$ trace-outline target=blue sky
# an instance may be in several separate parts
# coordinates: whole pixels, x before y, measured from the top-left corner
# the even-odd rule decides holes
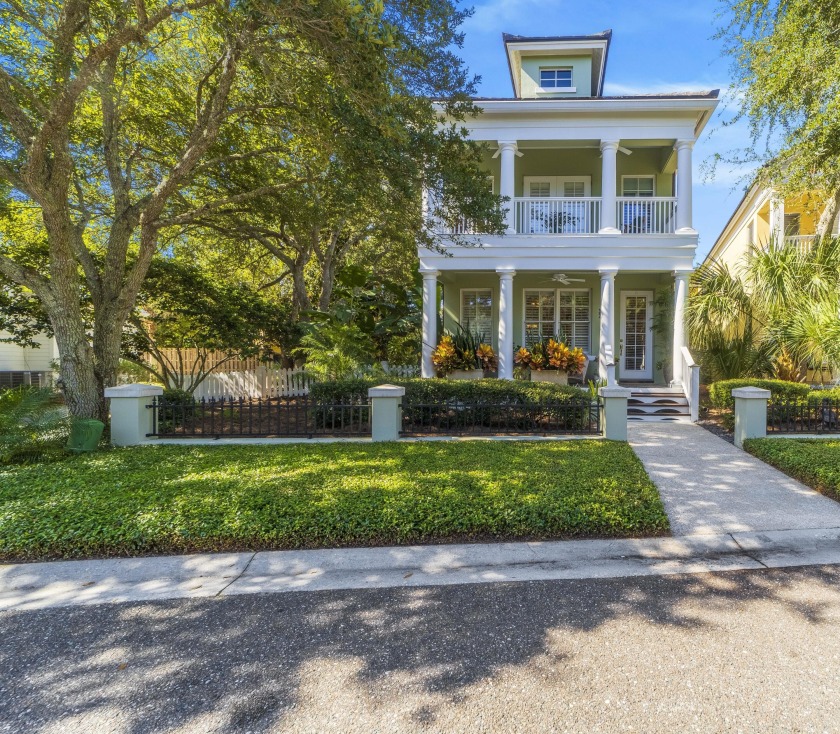
[[[647,92],[687,91],[720,88],[724,99],[694,150],[694,223],[700,234],[698,262],[705,256],[742,196],[746,171],[726,166],[718,167],[713,180],[705,180],[701,170],[703,162],[715,154],[745,147],[749,142],[746,126],[742,123],[724,127],[722,121],[732,116],[732,104],[727,105],[726,92],[729,85],[729,60],[721,56],[721,43],[712,38],[720,22],[717,16],[719,0],[648,0],[642,3],[625,0],[552,0],[474,0],[475,13],[464,25],[466,36],[462,55],[470,70],[482,78],[478,94],[485,96],[511,96],[512,92],[501,37],[502,32],[524,35],[569,35],[595,33],[611,27],[613,32],[606,77],[605,94],[631,94]]]

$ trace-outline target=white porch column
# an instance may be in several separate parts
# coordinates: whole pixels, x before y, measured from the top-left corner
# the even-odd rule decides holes
[[[692,209],[692,151],[694,144],[694,140],[678,140],[675,146],[677,153],[677,193],[678,199],[676,213],[676,233],[694,233]]]
[[[617,169],[617,152],[620,142],[615,140],[609,141],[605,140],[600,143],[602,155],[602,194],[601,225],[599,233],[606,234],[619,234],[616,222],[616,191]]]
[[[784,216],[785,206],[784,199],[774,192],[770,197],[769,210],[769,224],[770,236],[779,247],[784,242]]]
[[[600,332],[598,357],[599,361],[599,375],[600,379],[606,380],[608,375],[605,347],[611,346],[614,354],[618,353],[614,346],[615,305],[614,286],[617,269],[612,269],[599,270],[601,276],[600,301]]]
[[[498,350],[498,379],[513,379],[513,309],[514,305],[513,288],[513,278],[515,274],[515,270],[511,268],[496,268],[500,281],[499,315]]]
[[[517,141],[498,141],[501,166],[499,192],[500,196],[510,198],[507,204],[506,219],[507,231],[512,234],[515,230],[515,214],[513,201],[515,190],[515,160],[518,150]]]
[[[682,385],[684,364],[682,349],[686,345],[685,332],[685,308],[687,302],[690,272],[686,271],[675,271],[674,333],[673,338],[672,365],[672,385]]]
[[[435,376],[434,368],[432,362],[432,354],[437,345],[437,281],[440,271],[436,270],[421,270],[423,281],[423,306],[422,329],[422,351],[421,374],[422,378],[430,378]]]

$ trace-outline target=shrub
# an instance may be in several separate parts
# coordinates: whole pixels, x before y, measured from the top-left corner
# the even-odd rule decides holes
[[[808,399],[810,388],[805,384],[773,379],[746,379],[736,379],[724,380],[712,383],[709,388],[710,403],[715,407],[722,409],[730,409],[734,407],[734,399],[731,394],[732,389],[744,387],[757,387],[769,390],[773,399],[788,401]]]
[[[537,402],[545,400],[564,400],[585,397],[588,393],[575,387],[555,385],[550,383],[534,383],[523,381],[488,379],[463,381],[440,379],[423,379],[417,378],[397,380],[386,378],[387,383],[405,387],[407,401],[421,403],[443,403],[456,400],[471,401],[482,400],[488,402]],[[335,402],[351,399],[366,399],[368,389],[382,383],[380,378],[358,378],[337,381],[317,383],[310,388],[310,394],[316,401]]]
[[[51,389],[24,386],[14,389],[0,392],[0,463],[21,463],[45,459],[52,455],[60,455],[69,430],[69,421],[66,409],[62,406],[60,395]]]

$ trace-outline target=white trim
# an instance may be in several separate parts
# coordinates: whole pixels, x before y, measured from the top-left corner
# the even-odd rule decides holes
[[[553,336],[557,336],[560,326],[560,321],[558,308],[559,302],[559,294],[564,293],[585,293],[589,294],[588,345],[584,350],[587,354],[591,353],[592,345],[593,301],[592,289],[585,287],[534,287],[523,287],[522,292],[522,315],[521,326],[522,344],[527,346],[527,329],[526,300],[528,293],[542,292],[547,293],[551,292],[554,296],[554,315]]]
[[[463,303],[463,297],[466,292],[480,293],[485,292],[489,294],[490,302],[490,322],[487,334],[481,333],[492,343],[494,336],[493,326],[494,308],[494,289],[491,287],[468,287],[459,289],[459,316],[458,323],[461,328],[464,328]],[[477,327],[475,330],[478,331]]]
[[[641,380],[652,380],[654,376],[654,370],[653,359],[654,355],[653,342],[653,332],[651,323],[654,293],[652,290],[621,290],[620,295],[620,340],[621,347],[619,359],[619,379],[630,380],[634,379]],[[645,317],[646,331],[645,353],[644,357],[646,369],[642,370],[626,370],[624,366],[624,347],[626,340],[626,307],[627,297],[646,296],[646,313]]]
[[[550,186],[548,198],[583,198],[591,196],[591,175],[572,175],[556,176],[547,175],[543,176],[523,176],[522,198],[546,198],[544,197],[530,197],[530,183],[549,183]],[[562,185],[567,182],[584,183],[584,192],[583,197],[566,197],[564,192],[560,190]]]
[[[653,183],[651,196],[656,198],[657,194],[656,188],[657,184],[657,178],[656,174],[627,174],[621,176],[621,192],[618,196],[618,198],[634,198],[636,197],[631,197],[625,192],[624,185],[625,179],[650,179]],[[637,197],[640,198],[651,198],[649,197]]]

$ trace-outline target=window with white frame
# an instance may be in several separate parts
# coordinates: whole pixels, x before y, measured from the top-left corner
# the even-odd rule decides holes
[[[622,195],[626,197],[654,197],[655,180],[653,176],[624,176],[622,180]]]
[[[530,197],[547,198],[551,196],[551,181],[547,180],[542,181],[529,181],[528,188],[528,196]]]
[[[559,67],[555,68],[540,68],[540,87],[545,90],[558,89],[568,89],[572,88],[572,68],[568,67]]]
[[[557,311],[558,331],[568,346],[581,348],[586,354],[590,354],[591,324],[591,300],[589,290],[576,289],[558,291]]]
[[[524,339],[526,347],[531,347],[533,344],[555,336],[556,328],[555,300],[556,296],[554,289],[548,290],[526,290],[524,294],[524,312],[525,316],[524,333]]]
[[[483,340],[490,342],[492,338],[492,289],[461,289],[461,298],[460,326],[466,331],[479,334]]]
[[[524,328],[523,332],[525,345],[529,347],[535,343],[556,336],[569,346],[581,348],[585,353],[590,354],[591,338],[591,298],[590,291],[586,289],[556,290],[552,289],[525,289],[524,294]]]
[[[586,197],[586,182],[583,180],[571,180],[563,182],[563,197],[568,198]]]

